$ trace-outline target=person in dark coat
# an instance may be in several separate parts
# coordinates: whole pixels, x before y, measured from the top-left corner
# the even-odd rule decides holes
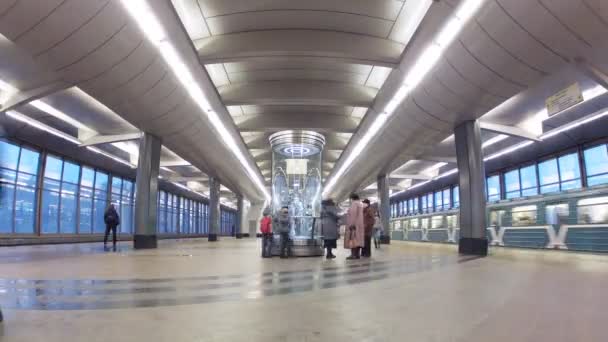
[[[322,207],[320,219],[321,223],[321,233],[323,237],[324,241],[324,246],[327,250],[326,259],[332,259],[336,257],[332,252],[332,249],[337,248],[337,240],[339,236],[339,217],[337,209],[332,199],[322,201]]]
[[[282,207],[279,213],[274,219],[273,225],[273,229],[280,234],[280,258],[288,258],[291,254],[291,244],[290,237],[291,227],[288,207]]]
[[[375,221],[375,209],[371,205],[370,201],[367,199],[363,199],[364,209],[363,213],[364,229],[364,245],[362,251],[362,257],[371,257],[371,243],[373,233],[373,229]]]
[[[120,218],[113,204],[110,204],[106,210],[104,214],[104,220],[106,227],[104,238],[104,248],[106,248],[109,234],[111,230],[113,234],[113,249],[116,250],[117,237],[116,236],[117,230],[117,226],[120,225]]]

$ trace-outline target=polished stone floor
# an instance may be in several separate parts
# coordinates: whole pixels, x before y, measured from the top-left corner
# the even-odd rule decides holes
[[[202,240],[162,241],[158,250],[133,251],[128,243],[121,244],[116,252],[105,252],[100,244],[81,244],[0,248],[0,304],[5,314],[5,321],[0,328],[0,341],[310,341],[493,341],[608,341],[608,331],[604,326],[608,309],[608,255],[595,255],[525,250],[493,249],[490,258],[457,256],[454,246],[396,242],[376,252],[371,260],[345,261],[346,251],[339,250],[339,258],[260,259],[258,241],[253,239],[237,240],[226,238],[216,244]]]

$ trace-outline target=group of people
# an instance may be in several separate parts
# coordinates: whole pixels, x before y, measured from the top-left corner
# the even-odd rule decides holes
[[[337,249],[337,242],[340,237],[340,226],[345,225],[344,238],[344,248],[349,249],[351,253],[347,260],[358,259],[365,257],[371,257],[372,251],[371,245],[373,240],[375,248],[380,248],[380,236],[382,232],[381,221],[377,210],[373,207],[368,199],[361,200],[357,194],[350,195],[351,204],[345,215],[340,215],[337,207],[332,199],[323,200],[321,204],[322,207],[318,223],[321,235],[323,236],[327,259],[334,259],[333,249]],[[267,258],[272,256],[273,226],[275,233],[280,233],[280,258],[288,258],[291,254],[290,231],[291,231],[288,207],[282,207],[278,214],[273,218],[269,210],[264,210],[264,216],[260,223],[260,230],[262,234],[262,256]]]

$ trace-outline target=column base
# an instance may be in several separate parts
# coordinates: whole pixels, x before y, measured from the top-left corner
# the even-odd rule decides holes
[[[488,252],[488,240],[485,238],[460,238],[459,243],[459,253],[461,254],[470,255],[487,256]]]
[[[218,241],[218,235],[216,234],[208,234],[208,240],[209,242],[213,242]]]
[[[382,244],[390,244],[390,241],[391,239],[389,235],[381,235],[379,240],[380,240],[381,245]]]
[[[155,235],[139,235],[135,234],[133,239],[134,243],[133,245],[135,250],[136,249],[153,249],[157,248],[157,236]]]

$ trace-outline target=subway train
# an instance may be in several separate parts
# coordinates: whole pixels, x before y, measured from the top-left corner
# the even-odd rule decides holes
[[[547,194],[488,203],[486,208],[488,225],[486,232],[489,246],[569,250],[593,252],[608,252],[608,186],[566,191],[556,194]],[[391,236],[393,240],[399,240],[444,243],[457,243],[459,239],[459,209],[452,209],[390,219]]]

